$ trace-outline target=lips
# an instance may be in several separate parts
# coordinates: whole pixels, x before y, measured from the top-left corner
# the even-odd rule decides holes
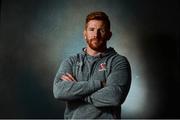
[[[99,43],[99,41],[97,40],[92,40],[91,43]]]
[[[98,41],[96,42],[100,41],[96,38],[90,40],[93,41]]]
[[[94,38],[89,41],[99,43],[104,42],[102,40],[97,38]]]

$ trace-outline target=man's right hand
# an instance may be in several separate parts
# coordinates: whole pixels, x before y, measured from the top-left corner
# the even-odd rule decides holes
[[[101,88],[102,88],[106,86],[106,81],[104,80],[102,81],[101,82]]]
[[[71,74],[67,73],[61,76],[62,81],[63,80],[68,81],[77,82],[77,81]]]

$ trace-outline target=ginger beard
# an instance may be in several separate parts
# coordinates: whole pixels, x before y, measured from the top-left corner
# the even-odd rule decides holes
[[[94,50],[96,51],[100,51],[99,52],[104,50],[105,48],[106,50],[106,44],[107,40],[102,38],[97,39],[99,38],[94,38],[92,39],[86,39],[86,41],[89,47]]]

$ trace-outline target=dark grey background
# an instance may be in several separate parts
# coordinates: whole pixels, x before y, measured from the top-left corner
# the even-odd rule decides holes
[[[109,42],[109,46],[114,47],[116,51],[123,55],[127,56],[131,65],[133,78],[130,91],[126,101],[122,106],[122,118],[180,118],[179,88],[180,82],[180,67],[179,24],[179,4],[178,0],[171,1],[161,0],[91,0],[1,0],[1,24],[0,47],[0,118],[63,118],[64,104],[62,101],[55,100],[52,93],[52,86],[54,77],[62,60],[70,55],[80,52],[85,45],[82,35],[84,21],[87,14],[92,11],[99,10],[105,11],[109,16],[111,20],[112,30],[113,34],[112,38]]]

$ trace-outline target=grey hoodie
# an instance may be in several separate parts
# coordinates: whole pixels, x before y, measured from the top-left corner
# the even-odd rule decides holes
[[[126,57],[120,55],[112,48],[108,48],[105,52],[95,57],[89,55],[84,51],[74,56],[72,56],[62,62],[58,71],[55,77],[53,88],[53,92],[56,99],[63,100],[65,101],[66,105],[64,116],[65,119],[90,119],[95,118],[102,119],[109,118],[107,119],[116,118],[120,118],[121,112],[121,105],[125,100],[130,88],[131,80],[131,71],[129,63]],[[70,73],[76,78],[77,82],[68,81],[64,81],[59,78],[66,73]],[[106,85],[102,87],[101,81],[105,81]]]

